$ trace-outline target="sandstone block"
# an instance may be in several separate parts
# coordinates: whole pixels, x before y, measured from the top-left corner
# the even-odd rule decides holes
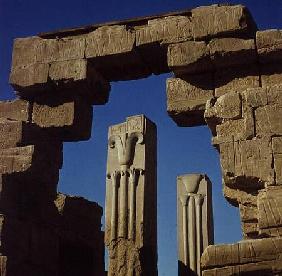
[[[190,73],[195,73],[211,71],[211,64],[209,55],[209,51],[207,47],[205,42],[186,41],[181,43],[169,45],[168,50],[167,59],[168,65],[175,74],[178,75]]]
[[[46,63],[58,61],[64,61],[71,60],[80,59],[84,58],[85,46],[85,41],[84,37],[80,37],[74,38],[75,37],[70,38],[48,39],[41,39],[39,46],[35,54],[36,56],[36,61],[40,63]]]
[[[0,151],[1,155],[0,160],[0,174],[8,174],[16,172],[21,172],[26,171],[30,168],[32,164],[33,146],[28,146],[26,147],[21,147],[15,148],[3,149]]]
[[[263,64],[263,66],[261,66],[261,81],[262,87],[267,87],[275,85],[280,85],[282,81],[282,63],[273,63],[271,64]]]
[[[33,100],[44,95],[49,94],[50,98],[54,90],[58,94],[62,94],[62,97],[69,96],[70,94],[83,96],[87,100],[93,104],[103,104],[107,102],[109,94],[110,88],[109,82],[102,77],[93,67],[93,66],[83,59],[76,59],[78,60],[60,61],[51,63],[50,69],[48,64],[34,64],[29,67],[16,69],[11,72],[10,79],[11,84],[17,91],[17,92],[21,97]]]
[[[205,109],[206,101],[213,97],[212,80],[211,74],[204,74],[200,75],[188,76],[183,76],[180,78],[171,78],[167,80],[167,110],[170,115],[177,124],[183,126],[188,126],[205,124],[203,115]]]
[[[45,63],[57,61],[62,61],[76,59],[80,59],[84,57],[85,45],[85,39],[82,37],[72,38],[48,39],[44,39],[37,37],[32,37],[26,38],[15,39],[14,43],[12,69],[18,68],[18,67],[22,68],[38,63]]]
[[[277,259],[282,250],[282,238],[267,238],[265,239],[259,239],[243,241],[236,244],[218,245],[212,245],[207,247],[203,254],[201,259],[202,265],[205,268],[220,267],[224,266],[244,264],[275,260]]]
[[[242,223],[243,222],[250,222],[252,221],[257,220],[258,214],[258,209],[256,205],[246,204],[239,204],[240,215]]]
[[[259,232],[257,220],[253,221],[243,222],[241,224],[241,227],[244,239],[256,238],[258,236],[258,232]]]
[[[282,137],[272,137],[272,150],[274,155],[277,154],[282,154]]]
[[[256,39],[257,49],[259,56],[259,61],[262,63],[269,63],[274,62],[275,64],[278,60],[282,61],[282,34],[281,30],[273,29],[269,30],[261,31],[257,31],[256,35]]]
[[[203,276],[216,276],[220,275],[224,276],[245,275],[267,276],[271,276],[278,271],[281,271],[281,261],[278,256],[277,258],[279,259],[270,261],[264,261],[257,263],[249,263],[241,265],[227,266],[225,267],[215,268],[203,271]]]
[[[194,37],[196,40],[208,37],[220,36],[224,36],[231,33],[240,33],[248,36],[252,36],[256,29],[256,27],[248,11],[244,6],[240,5],[229,6],[227,5],[210,5],[212,6],[207,6],[196,8],[192,10],[192,22],[193,26],[192,28]]]
[[[25,121],[25,122],[28,121],[29,117],[29,103],[26,101],[18,99],[11,101],[6,101],[0,102],[0,118],[4,118],[12,120]]]
[[[269,139],[254,139],[250,140],[235,142],[235,175],[237,176],[241,175],[251,179],[253,178],[258,180],[255,181],[260,181],[265,182],[269,184],[273,183],[274,179],[274,174],[272,166],[271,145]]]
[[[22,141],[23,123],[19,121],[16,121],[4,119],[0,119],[0,147],[1,149],[15,147]]]
[[[282,185],[282,154],[274,154],[274,166],[275,172],[276,184],[281,185]]]
[[[234,206],[237,207],[240,205],[250,205],[255,206],[257,203],[257,191],[254,190],[249,192],[237,189],[233,189],[225,185],[224,185],[223,189],[223,193],[228,202]]]
[[[6,149],[1,149],[0,152],[1,156],[0,157],[0,174],[8,174],[27,171],[31,169],[39,171],[43,168],[49,167],[51,166],[57,169],[61,168],[62,164],[62,146],[59,142],[59,144],[51,144],[47,145],[45,144],[31,145],[23,147],[10,148]],[[48,152],[44,152],[47,150],[48,148]]]
[[[144,63],[139,53],[135,49],[135,33],[127,28],[125,25],[116,25],[112,26],[103,26],[90,33],[86,37],[86,50],[85,52],[86,58],[90,58],[94,68],[100,72],[109,81],[116,81],[133,79],[146,77],[151,74],[147,67]]]
[[[270,139],[255,139],[220,144],[220,153],[223,175],[225,184],[234,188],[251,189],[257,189],[262,187],[267,184],[274,184],[274,171],[272,167],[272,153]]]
[[[231,142],[236,141],[249,139],[253,137],[254,137],[254,125],[253,121],[251,117],[246,117],[243,119],[233,120],[229,120],[220,124],[216,125],[216,136],[212,138],[212,142],[215,146],[216,145],[227,142]]]
[[[65,141],[82,140],[87,140],[91,136],[92,116],[92,106],[88,103],[82,99],[77,98],[75,99],[66,99],[66,102],[60,103],[59,99],[54,100],[52,104],[40,104],[44,103],[44,99],[41,99],[40,102],[33,104],[32,117],[32,123],[33,123],[41,128],[51,128],[55,132],[57,132],[58,136],[61,139]]]
[[[29,65],[25,67],[17,68],[12,69],[9,81],[10,83],[16,91],[26,91],[30,89],[32,86],[32,90],[39,90],[43,89],[47,82],[48,78],[49,65],[48,64],[40,63],[34,63],[36,64]]]
[[[216,99],[212,106],[208,106],[205,115],[206,118],[213,117],[215,117],[223,119],[238,119],[242,117],[241,103],[241,99],[239,93],[234,92],[230,92]]]
[[[192,39],[192,27],[191,18],[188,16],[183,16],[180,15],[176,16],[169,16],[162,18],[153,19],[148,21],[147,25],[139,27],[136,27],[136,45],[138,46],[146,44],[155,43],[157,42],[162,43],[175,43]]]
[[[268,187],[264,190],[260,191],[258,197],[258,224],[260,229],[263,229],[278,228],[282,226],[282,205],[281,201],[282,191],[282,187],[280,186],[271,186],[273,187]]]
[[[282,107],[282,86],[280,85],[273,85],[268,87],[267,86],[266,92],[267,90],[267,101],[269,105],[276,105],[280,107]]]
[[[125,25],[116,25],[112,26],[103,26],[97,29],[90,33],[86,37],[86,50],[85,52],[86,58],[91,58],[96,57],[116,54],[120,54],[132,51],[134,47],[135,39],[135,33],[127,29]]]
[[[0,275],[6,276],[7,268],[7,256],[0,256]]]
[[[268,99],[267,94],[267,90],[264,88],[256,87],[258,88],[249,88],[242,92],[243,105],[246,105],[242,108],[247,109],[249,109],[247,107],[255,108],[260,107],[267,105]]]
[[[248,65],[247,67],[245,66],[233,67],[229,67],[215,71],[215,97],[219,97],[229,92],[240,92],[248,88],[256,87],[260,87],[259,78],[259,74],[257,66]]]
[[[15,39],[13,45],[12,66],[12,70],[19,67],[22,68],[36,63],[37,61],[37,57],[36,53],[41,42],[41,38],[34,36],[33,37],[23,38],[19,38]]]
[[[252,39],[247,40],[236,38],[217,38],[210,41],[208,45],[211,57],[212,62],[216,68],[223,68],[231,66],[235,66],[245,64],[251,64],[255,63],[257,58],[256,53],[254,40]]]
[[[59,62],[55,62],[51,64],[49,72],[49,76],[52,80],[56,81],[60,80],[65,81],[71,80],[73,81],[84,80],[87,76],[87,61],[84,59],[76,59],[78,60],[63,61]]]
[[[256,128],[256,132],[258,136],[262,137],[268,135],[278,135],[282,133],[282,124],[280,119],[282,115],[282,107],[281,107],[277,105],[268,105],[266,106],[257,108],[255,112]]]
[[[75,102],[67,102],[60,105],[56,106],[41,105],[41,104],[34,103],[32,113],[32,122],[43,128],[48,127],[57,127],[72,126],[74,123],[75,106]]]

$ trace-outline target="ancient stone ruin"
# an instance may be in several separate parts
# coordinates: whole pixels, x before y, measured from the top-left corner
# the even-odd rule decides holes
[[[188,174],[177,177],[177,206],[178,234],[178,266],[179,276],[192,275],[201,275],[201,256],[205,248],[209,245],[213,244],[214,240],[213,224],[212,201],[211,183],[207,176],[198,174]]]
[[[156,146],[157,140],[155,123],[153,123],[144,116],[140,115],[127,118],[125,123],[114,125],[109,128],[108,158],[107,169],[106,209],[105,242],[109,252],[109,262],[108,275],[126,276],[157,275],[157,177],[156,173],[157,157]]]
[[[167,107],[169,115],[179,126],[188,127],[208,124],[213,136],[212,142],[220,154],[223,178],[223,192],[229,202],[240,209],[242,228],[244,240],[234,244],[208,245],[201,257],[202,275],[278,275],[282,273],[282,204],[280,199],[282,194],[282,126],[280,119],[282,114],[282,88],[281,82],[282,62],[282,32],[278,30],[259,31],[246,7],[239,5],[214,5],[181,12],[41,34],[32,37],[15,39],[10,81],[18,96],[18,100],[1,102],[0,106],[1,194],[1,239],[0,274],[4,276],[43,275],[104,275],[104,235],[101,229],[102,207],[86,200],[57,193],[58,174],[62,164],[62,142],[85,140],[91,136],[92,105],[105,104],[109,96],[110,82],[143,78],[153,74],[173,72],[175,76],[167,80]],[[145,167],[146,155],[140,164],[115,159],[110,153],[118,151],[120,142],[133,135],[137,154],[146,151],[150,144],[142,144],[140,135],[125,131],[119,139],[110,136],[108,164],[107,195],[107,207],[106,243],[111,252],[110,265],[118,266],[125,261],[128,275],[156,275],[155,238],[155,209],[151,217],[145,217],[147,196],[143,193],[142,188],[146,189],[146,179],[153,177],[153,172]],[[124,185],[135,182],[137,201],[141,202],[144,213],[144,222],[154,230],[151,238],[145,239],[146,233],[139,234],[139,215],[134,216],[134,197],[129,197],[123,189]],[[148,266],[140,265],[141,252],[135,252],[147,243],[152,259],[152,274],[147,273]],[[123,197],[124,201],[115,206],[117,196]],[[123,256],[134,251],[131,260]],[[120,184],[119,189],[114,191],[115,181]],[[129,217],[124,204],[129,205]]]

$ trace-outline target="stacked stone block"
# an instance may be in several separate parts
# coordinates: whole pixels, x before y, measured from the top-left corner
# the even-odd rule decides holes
[[[57,194],[57,186],[59,178],[59,171],[62,167],[63,159],[63,141],[71,141],[86,140],[91,136],[92,116],[92,101],[78,91],[76,96],[72,90],[58,91],[54,92],[51,88],[43,94],[38,90],[31,93],[19,94],[19,99],[0,103],[0,163],[1,195],[0,199],[1,219],[1,276],[38,275],[104,275],[104,255],[103,234],[101,227],[102,208],[98,204],[89,202],[84,199]],[[40,69],[35,71],[40,74]]]
[[[24,187],[18,183],[29,177],[37,180],[37,174],[44,166],[48,167],[51,185],[37,185],[48,189],[50,196],[55,193],[56,173],[59,169],[59,164],[50,166],[46,165],[53,157],[38,153],[48,144],[50,154],[58,152],[62,141],[72,141],[90,138],[91,104],[104,104],[108,98],[111,81],[129,80],[172,71],[175,76],[167,80],[167,99],[168,113],[179,126],[196,126],[208,124],[213,136],[212,142],[219,152],[222,166],[224,195],[231,204],[239,207],[241,216],[244,239],[256,239],[231,245],[210,246],[204,253],[202,267],[205,275],[237,275],[248,273],[271,275],[281,273],[281,251],[279,247],[281,226],[281,210],[279,202],[281,178],[281,102],[280,95],[282,34],[280,30],[258,31],[250,14],[244,6],[213,5],[176,13],[97,25],[81,28],[41,34],[33,37],[15,40],[10,81],[20,98],[28,102],[28,112],[17,112],[16,102],[0,109],[1,118],[0,143],[3,153],[1,164],[4,182],[13,185],[3,185],[7,190],[4,194],[12,197],[8,204],[17,205],[20,196],[11,191],[10,186]],[[23,192],[26,198],[22,206],[28,206],[28,193]],[[1,263],[3,272],[6,257],[2,256]],[[7,210],[17,210],[7,206]]]

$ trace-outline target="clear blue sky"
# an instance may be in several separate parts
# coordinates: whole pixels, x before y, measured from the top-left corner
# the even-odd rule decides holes
[[[95,106],[92,137],[89,141],[76,143],[64,143],[64,164],[60,177],[59,190],[65,193],[83,196],[104,206],[107,144],[107,130],[109,125],[121,122],[128,116],[143,113],[157,124],[158,130],[158,216],[159,276],[173,276],[177,274],[176,211],[176,176],[185,173],[198,172],[208,174],[213,184],[213,197],[215,228],[215,243],[232,242],[242,239],[237,209],[229,205],[223,197],[220,168],[218,154],[212,147],[210,142],[211,134],[207,127],[189,128],[178,128],[166,113],[165,80],[170,75],[162,75],[148,78],[143,80],[113,83],[109,103],[104,106]],[[227,1],[181,0],[145,0],[141,1],[127,0],[105,0],[101,1],[87,0],[50,0],[46,1],[34,0],[0,0],[0,87],[1,99],[9,99],[14,97],[13,91],[8,84],[8,78],[11,60],[12,42],[13,38],[34,35],[41,32],[128,18],[184,9]],[[260,29],[282,28],[282,0],[250,0],[248,1],[228,1],[232,3],[240,3],[248,6]]]

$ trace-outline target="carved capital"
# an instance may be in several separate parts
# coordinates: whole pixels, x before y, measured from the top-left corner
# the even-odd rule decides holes
[[[118,154],[118,159],[120,166],[125,165],[129,166],[132,162],[134,154],[135,145],[143,143],[144,137],[142,133],[140,132],[134,132],[130,133],[127,133],[119,135],[114,135],[110,137],[108,143],[110,148],[117,148]]]

